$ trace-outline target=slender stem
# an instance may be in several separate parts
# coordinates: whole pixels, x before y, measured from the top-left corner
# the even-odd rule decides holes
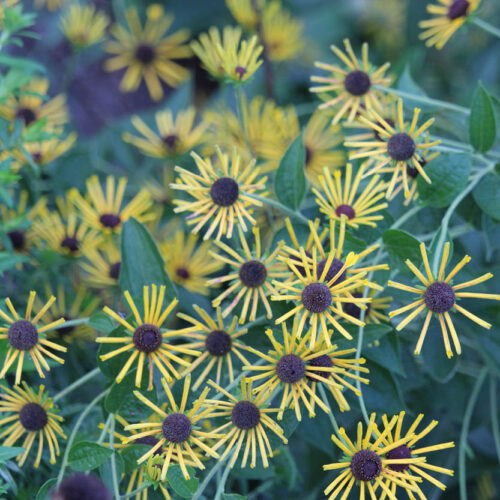
[[[136,495],[146,489],[150,486],[150,483],[147,481],[144,483],[138,488],[130,492],[123,495],[121,495],[121,499],[125,499],[130,498]]]
[[[220,461],[215,465],[214,465],[201,484],[198,488],[197,490],[192,497],[191,500],[198,500],[201,496],[213,477],[222,466],[224,462]]]
[[[53,402],[57,401],[88,381],[100,373],[99,367],[95,369],[83,376],[79,379],[74,382],[58,393],[52,398]]]
[[[217,487],[215,496],[215,500],[220,500],[220,499],[224,493],[225,489],[225,485],[228,477],[231,470],[230,463],[235,451],[234,451],[227,460],[227,464],[220,480]]]
[[[114,414],[111,414],[112,418],[111,423],[109,435],[109,443],[110,447],[113,452],[110,459],[111,463],[111,470],[113,489],[115,500],[120,500],[121,497],[119,491],[119,482],[118,480],[116,464],[114,448],[114,439],[115,421]]]
[[[485,380],[488,370],[485,366],[481,371],[472,390],[464,415],[460,437],[458,463],[460,500],[467,500],[467,489],[466,466],[466,450],[468,433],[473,411],[482,386]]]
[[[90,318],[88,317],[86,318],[81,318],[68,321],[66,321],[63,323],[53,328],[53,330],[61,329],[64,328],[71,327],[83,324],[88,324]]]
[[[326,391],[325,391],[322,383],[318,383],[319,392],[322,400],[329,410],[328,416],[333,427],[337,435],[341,440],[342,438],[339,433],[339,427],[337,422],[333,414],[333,412],[330,404],[327,397]]]
[[[500,430],[498,418],[497,392],[496,379],[494,375],[490,375],[490,404],[491,416],[492,428],[498,460],[500,465]]]
[[[65,470],[67,466],[68,462],[69,453],[78,430],[81,425],[87,416],[93,408],[95,406],[109,393],[110,389],[106,389],[108,390],[102,392],[92,400],[89,404],[81,414],[77,420],[68,439],[63,457],[60,471],[57,478],[57,485],[59,485],[63,478]]]
[[[97,442],[98,444],[102,444],[108,431],[109,427],[111,423],[111,420],[114,420],[112,414],[110,414],[107,419],[102,430],[99,438]]]
[[[470,111],[468,108],[441,100],[430,98],[426,96],[416,95],[411,93],[396,89],[375,85],[374,87],[379,90],[388,92],[404,98],[425,104],[433,105],[441,108],[446,109],[467,115],[469,115]]]
[[[254,199],[263,203],[264,204],[274,207],[291,216],[299,220],[304,224],[308,224],[309,220],[301,214],[286,206],[277,201],[267,197],[263,197],[255,194],[246,194],[247,197]]]
[[[441,222],[440,233],[433,259],[433,265],[432,269],[434,275],[437,275],[442,252],[447,234],[449,222],[455,210],[461,202],[474,188],[485,175],[493,170],[495,164],[490,162],[489,166],[481,171],[473,177],[470,183],[453,201],[448,208]]]
[[[478,18],[474,18],[472,22],[477,26],[496,37],[500,38],[500,29],[490,24],[483,20]]]

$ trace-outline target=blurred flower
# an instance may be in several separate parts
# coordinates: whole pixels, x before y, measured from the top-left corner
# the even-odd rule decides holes
[[[238,117],[233,111],[227,108],[205,112],[204,119],[209,125],[204,137],[210,153],[214,143],[227,150],[235,147],[245,163],[254,158],[258,159],[260,171],[265,174],[278,168],[280,160],[292,142],[300,132],[299,121],[293,106],[279,107],[271,100],[266,100],[261,96],[257,96],[248,103],[244,97],[243,102],[243,119],[246,126],[251,151],[246,141],[245,135]]]
[[[63,6],[68,0],[34,0],[35,7],[39,9],[44,8],[48,9],[49,11],[53,11],[57,10]]]
[[[361,181],[366,174],[367,164],[362,164],[352,180],[352,163],[347,163],[345,171],[344,188],[341,183],[342,172],[338,170],[333,172],[333,178],[329,168],[325,167],[322,175],[318,176],[321,189],[313,188],[312,192],[316,195],[315,199],[319,206],[320,211],[330,218],[339,220],[345,218],[348,226],[357,228],[361,225],[376,227],[378,221],[383,220],[384,216],[375,214],[388,207],[388,203],[378,203],[384,198],[387,185],[378,175],[373,175],[368,183],[361,192],[357,194]]]
[[[348,156],[350,160],[368,158],[375,164],[372,168],[366,170],[362,176],[366,177],[381,172],[392,172],[392,177],[387,188],[387,197],[390,199],[395,188],[397,180],[402,178],[405,197],[410,197],[407,168],[409,166],[414,168],[430,185],[431,181],[421,165],[425,165],[422,154],[426,154],[426,150],[441,143],[440,140],[429,142],[428,137],[420,137],[434,122],[434,118],[427,120],[424,124],[417,128],[420,111],[419,107],[414,109],[411,123],[404,121],[403,102],[400,98],[397,104],[397,119],[394,124],[391,120],[386,120],[373,110],[367,116],[360,116],[359,120],[368,125],[376,132],[376,138],[372,140],[356,141],[347,140],[344,145],[359,151],[351,151]],[[423,150],[421,154],[418,150]]]
[[[135,136],[128,132],[123,133],[123,140],[132,144],[141,150],[143,154],[156,158],[161,158],[176,157],[186,153],[193,149],[201,142],[206,125],[204,123],[194,126],[196,111],[191,107],[183,111],[179,111],[175,119],[171,110],[167,110],[158,112],[154,115],[159,134],[155,132],[148,127],[141,118],[137,116],[133,116],[131,120],[133,125],[142,136]]]
[[[175,183],[171,184],[170,188],[184,191],[197,201],[174,200],[173,203],[178,206],[174,209],[174,213],[192,212],[186,219],[188,225],[196,225],[191,231],[196,234],[212,219],[203,239],[208,239],[219,225],[216,240],[220,239],[222,235],[231,238],[235,224],[247,232],[247,221],[255,225],[255,220],[252,216],[251,206],[262,206],[261,202],[248,196],[260,190],[265,190],[267,177],[259,177],[260,168],[255,168],[255,160],[251,161],[248,165],[240,169],[240,158],[234,149],[230,162],[227,154],[223,154],[219,147],[216,147],[217,162],[214,166],[209,158],[202,158],[192,151],[191,155],[195,160],[199,173],[198,175],[177,165],[174,170],[180,174]],[[265,191],[259,195],[267,195]]]
[[[266,0],[226,0],[226,5],[237,22],[243,27],[248,30],[252,30],[256,28],[259,21],[259,17],[255,7],[262,8]]]
[[[52,296],[40,309],[32,320],[31,315],[36,295],[36,291],[31,291],[26,308],[25,319],[20,318],[10,299],[6,297],[5,302],[12,316],[0,309],[0,316],[9,327],[0,326],[0,339],[6,339],[9,346],[0,374],[0,378],[4,378],[9,369],[17,359],[17,367],[15,377],[15,385],[20,384],[25,354],[29,354],[40,377],[45,378],[43,367],[46,371],[50,371],[50,367],[45,359],[44,355],[64,365],[64,360],[51,352],[47,348],[66,353],[67,348],[46,339],[47,332],[64,323],[64,318],[60,318],[41,327],[35,326],[43,317],[55,301],[56,297]]]
[[[83,6],[78,3],[70,4],[68,11],[61,17],[60,24],[60,29],[71,44],[78,48],[84,48],[98,43],[104,38],[109,22],[109,18],[104,12],[97,10],[94,5],[85,5]]]
[[[391,491],[391,487],[395,484],[400,486],[407,485],[406,488],[413,493],[418,492],[416,482],[420,479],[407,473],[403,473],[393,469],[415,464],[421,465],[425,461],[424,457],[413,458],[409,457],[400,457],[388,458],[389,454],[401,446],[406,445],[415,435],[410,435],[389,443],[385,438],[399,419],[395,415],[381,432],[375,423],[376,414],[372,413],[366,431],[363,437],[363,424],[359,421],[357,431],[357,440],[351,441],[342,427],[338,430],[338,437],[332,434],[331,439],[343,453],[342,461],[334,463],[323,465],[323,471],[342,470],[324,491],[329,500],[334,500],[343,492],[342,500],[348,497],[355,483],[359,485],[360,491],[359,496],[360,500],[365,498],[365,492],[371,499],[380,498],[375,493],[378,488],[382,489],[381,495],[393,500],[397,498]]]
[[[104,288],[104,289],[118,285],[119,276],[121,264],[121,255],[120,251],[112,241],[106,241],[103,245],[99,245],[99,248],[90,248],[89,251],[83,254],[86,260],[80,263],[81,268],[88,273],[87,279],[88,285],[98,288]]]
[[[402,439],[409,439],[406,443],[390,450],[386,453],[385,458],[389,460],[398,459],[403,459],[420,458],[430,452],[451,448],[455,446],[453,442],[442,443],[415,449],[415,444],[426,436],[438,425],[438,421],[434,420],[428,425],[417,433],[417,429],[424,416],[423,414],[419,414],[405,433],[402,430],[405,414],[403,410],[399,415],[394,417],[389,421],[386,415],[382,416],[383,426],[390,431],[385,433],[383,444],[391,445],[400,441]],[[388,477],[385,481],[387,489],[392,488],[392,493],[396,498],[396,488],[399,486],[406,490],[409,498],[414,497],[415,488],[418,498],[425,498],[424,494],[417,483],[415,482],[414,477],[419,477],[429,481],[440,489],[444,491],[447,487],[441,482],[429,475],[424,469],[453,476],[453,470],[437,466],[427,463],[425,456],[425,461],[418,463],[393,463],[388,465],[389,469],[402,474],[407,477],[400,477],[402,483],[395,483]],[[415,474],[412,479],[411,473]],[[386,496],[383,493],[381,498]]]
[[[172,380],[171,373],[179,380],[180,376],[170,361],[173,361],[187,367],[190,363],[178,355],[199,356],[199,352],[185,348],[181,345],[169,344],[167,340],[178,336],[176,332],[162,332],[161,328],[179,301],[174,298],[162,311],[166,287],[161,285],[158,293],[157,285],[153,285],[143,287],[143,313],[142,317],[128,290],[124,292],[124,296],[134,316],[135,326],[107,306],[103,307],[104,312],[126,328],[128,335],[119,337],[97,337],[95,342],[110,344],[124,344],[124,346],[100,356],[101,361],[106,361],[115,356],[133,350],[131,354],[116,377],[116,382],[120,383],[128,372],[133,363],[137,358],[137,369],[135,381],[136,388],[141,386],[144,363],[147,358],[149,365],[149,379],[148,390],[153,389],[153,370],[155,366],[168,381]]]
[[[345,165],[345,153],[337,147],[342,144],[344,139],[339,126],[331,126],[330,123],[331,118],[325,112],[315,112],[311,117],[304,129],[303,138],[306,153],[305,164],[305,172],[308,179],[314,186],[319,187],[320,183],[319,178],[322,174],[325,167],[329,169],[334,170]]]
[[[268,458],[274,456],[266,431],[271,430],[284,444],[288,443],[283,430],[274,420],[270,418],[270,414],[280,411],[275,408],[266,408],[266,402],[271,393],[265,394],[261,392],[254,397],[252,390],[252,380],[242,378],[240,384],[241,394],[236,397],[209,379],[208,384],[216,389],[225,399],[220,400],[208,399],[204,401],[204,406],[217,409],[213,416],[224,417],[229,421],[212,431],[218,433],[225,432],[224,437],[220,439],[210,448],[215,451],[225,444],[225,449],[219,460],[221,461],[230,456],[229,468],[233,468],[244,446],[244,451],[241,463],[242,468],[246,467],[250,449],[252,449],[250,463],[251,468],[256,467],[257,455],[256,451],[258,443],[262,464],[265,469],[269,466]]]
[[[245,324],[250,304],[251,308],[249,316],[250,321],[255,320],[259,301],[265,307],[268,319],[272,318],[272,311],[267,296],[278,293],[271,283],[273,279],[283,276],[283,265],[276,261],[276,256],[280,251],[282,243],[278,244],[274,250],[268,255],[262,252],[259,228],[255,227],[251,229],[256,240],[253,251],[249,247],[242,230],[238,228],[240,241],[243,252],[243,256],[224,243],[216,240],[215,244],[226,253],[223,255],[211,252],[213,257],[223,263],[229,264],[232,268],[230,274],[209,280],[208,285],[216,285],[229,282],[229,287],[215,299],[211,302],[214,307],[218,307],[226,297],[234,296],[229,305],[224,309],[222,317],[227,317],[239,303],[243,301],[240,317],[240,323]]]
[[[55,464],[60,452],[57,436],[67,439],[59,423],[63,421],[62,417],[58,415],[52,400],[44,391],[44,386],[40,384],[38,394],[23,381],[23,388],[17,386],[13,389],[3,386],[0,401],[0,412],[5,412],[10,415],[0,420],[1,431],[0,438],[5,438],[2,445],[6,447],[13,447],[20,438],[26,435],[21,445],[24,449],[17,457],[18,466],[23,466],[35,442],[38,437],[38,450],[33,467],[38,468],[42,457],[44,441],[48,444],[50,455],[50,463]],[[9,424],[7,428],[4,427]]]
[[[332,50],[344,64],[346,69],[317,61],[314,66],[332,72],[330,77],[312,76],[311,81],[321,84],[310,89],[313,93],[327,93],[333,90],[337,95],[334,99],[329,99],[318,107],[321,109],[335,107],[336,112],[331,124],[337,124],[343,119],[352,122],[361,110],[381,109],[381,90],[373,89],[373,85],[388,86],[392,80],[384,75],[389,66],[389,62],[377,69],[368,61],[368,46],[365,42],[362,47],[362,59],[361,64],[355,55],[348,39],[344,39],[346,54],[335,46],[331,46]]]
[[[169,166],[164,166],[161,170],[161,180],[159,181],[155,178],[150,177],[144,181],[143,187],[151,196],[154,201],[158,204],[167,204],[171,203],[173,196],[172,190],[170,186],[174,179],[173,169]]]
[[[45,294],[47,298],[56,295],[56,300],[53,307],[45,313],[46,320],[50,322],[62,317],[67,321],[76,320],[82,318],[88,318],[95,312],[99,305],[100,299],[89,294],[87,290],[83,287],[79,287],[71,291],[70,295],[66,292],[63,285],[59,283],[55,294],[48,284],[45,288]],[[95,330],[87,324],[83,323],[72,326],[63,326],[47,333],[47,338],[59,340],[69,343],[75,341],[85,341],[94,340],[95,336]],[[34,304],[38,308],[44,305],[38,297]]]
[[[112,496],[110,491],[98,477],[92,474],[86,473],[77,473],[67,477],[61,482],[56,491],[52,493],[52,498],[55,500],[74,500],[77,498],[81,499],[112,500]]]
[[[191,342],[184,345],[190,349],[201,349],[203,353],[182,373],[183,377],[205,363],[206,366],[193,385],[193,390],[196,391],[204,381],[216,364],[216,383],[221,384],[221,373],[224,360],[226,361],[228,375],[230,382],[234,382],[233,357],[237,358],[244,364],[250,364],[240,351],[246,347],[236,340],[246,334],[248,329],[237,328],[238,317],[234,316],[230,324],[225,326],[220,307],[216,309],[217,320],[212,319],[208,313],[194,303],[194,308],[201,320],[182,313],[177,314],[178,318],[190,323],[192,325],[176,331],[178,335],[188,338]]]
[[[378,290],[372,289],[366,294],[370,301],[366,303],[366,307],[364,319],[365,323],[374,323],[378,324],[382,322],[389,322],[390,318],[385,314],[385,310],[389,308],[389,303],[393,300],[392,297],[377,297]],[[343,309],[345,313],[359,319],[361,316],[361,308],[355,303],[348,303],[343,304]],[[352,292],[352,296],[355,298],[363,298],[364,286],[357,291]],[[378,346],[378,340],[375,340],[374,344]]]
[[[206,432],[199,430],[205,419],[210,419],[216,408],[201,409],[210,388],[206,387],[200,396],[192,403],[191,408],[187,410],[187,401],[191,382],[191,378],[188,374],[184,379],[182,398],[179,405],[176,401],[166,380],[162,377],[161,382],[168,399],[171,413],[167,413],[144,396],[138,391],[133,391],[136,397],[161,417],[162,421],[158,422],[143,422],[126,426],[125,430],[141,429],[140,433],[129,436],[126,441],[134,443],[140,438],[151,437],[159,440],[148,452],[138,459],[137,463],[141,464],[154,454],[158,449],[162,448],[164,452],[160,479],[164,481],[170,464],[174,459],[179,465],[186,480],[190,478],[184,459],[184,454],[190,457],[198,469],[206,469],[192,448],[199,448],[213,458],[219,458],[219,454],[208,447],[206,443],[207,439],[225,437],[223,435],[212,432]]]
[[[106,234],[121,232],[122,224],[132,217],[141,222],[149,221],[153,217],[148,213],[152,204],[149,193],[143,189],[128,203],[122,208],[123,198],[127,183],[127,177],[120,177],[117,184],[115,177],[110,175],[106,179],[106,192],[103,192],[97,175],[93,175],[86,180],[87,194],[85,198],[75,189],[71,190],[68,196],[78,209],[83,220],[90,227],[101,231]]]
[[[467,255],[445,276],[445,267],[449,258],[450,243],[446,242],[444,246],[437,278],[434,277],[429,265],[425,243],[420,243],[420,249],[427,277],[423,275],[421,271],[407,258],[406,264],[414,274],[424,285],[425,289],[416,288],[392,281],[388,281],[388,285],[402,290],[417,294],[421,298],[388,314],[391,318],[404,312],[412,311],[405,319],[398,324],[396,330],[400,331],[423,311],[427,310],[424,324],[420,333],[415,352],[416,356],[420,353],[433,313],[438,316],[442,333],[445,348],[448,358],[453,356],[448,335],[448,329],[450,334],[457,354],[461,355],[461,348],[459,339],[451,318],[449,311],[453,309],[461,313],[482,327],[489,329],[491,325],[457,304],[457,299],[464,298],[478,298],[496,300],[500,300],[500,294],[492,294],[465,292],[460,292],[459,290],[481,283],[493,277],[492,273],[487,273],[475,279],[455,285],[449,284],[453,277],[470,261],[471,257]]]
[[[66,105],[66,98],[62,93],[51,99],[47,100],[47,92],[49,85],[48,79],[35,77],[28,83],[22,86],[19,90],[18,95],[14,95],[10,94],[8,98],[0,104],[0,117],[12,122],[16,119],[20,119],[26,128],[38,120],[46,119],[45,130],[49,132],[57,132],[62,130],[62,126],[69,121],[68,112]]]
[[[222,269],[224,264],[217,261],[212,258],[209,253],[213,246],[211,241],[204,241],[198,245],[198,236],[194,234],[186,235],[183,229],[178,229],[175,234],[159,245],[159,250],[165,261],[165,267],[169,276],[173,282],[192,292],[208,295],[210,290],[206,283],[207,277]]]
[[[259,45],[257,36],[253,36],[249,41],[245,40],[241,40],[241,29],[226,26],[223,31],[221,36],[217,28],[211,27],[208,33],[201,33],[198,41],[192,41],[191,46],[193,51],[201,61],[203,66],[210,74],[216,78],[227,78],[237,83],[244,82],[253,76],[262,63],[259,57],[262,53],[263,47]]]
[[[192,55],[188,45],[183,45],[189,38],[188,30],[180,30],[165,38],[165,34],[173,22],[173,16],[165,15],[162,6],[158,4],[152,4],[147,9],[147,20],[143,27],[136,8],[130,8],[126,10],[127,27],[116,24],[111,28],[111,33],[115,39],[106,43],[105,50],[114,56],[107,60],[104,67],[108,71],[115,71],[123,68],[127,68],[121,82],[120,89],[125,92],[135,91],[144,79],[151,98],[156,101],[160,100],[164,94],[161,83],[162,80],[171,87],[177,87],[188,77],[189,71],[173,60],[186,58]]]
[[[442,49],[443,47],[451,37],[463,24],[467,22],[470,15],[478,9],[481,0],[438,0],[441,5],[433,4],[427,5],[427,11],[435,17],[431,19],[419,22],[419,27],[424,30],[421,34],[419,38],[425,41],[426,46],[430,47],[434,46],[438,49]]]

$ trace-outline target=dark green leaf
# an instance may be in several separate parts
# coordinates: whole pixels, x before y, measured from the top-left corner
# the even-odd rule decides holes
[[[102,312],[97,312],[90,317],[88,324],[91,327],[99,331],[107,334],[111,332],[115,327],[114,321],[109,316]]]
[[[148,286],[152,284],[162,285],[166,286],[165,298],[168,302],[175,298],[176,295],[175,290],[164,268],[164,263],[156,245],[147,229],[135,219],[131,218],[124,224],[122,234],[122,261],[119,280],[122,291],[128,290],[133,297],[142,297],[143,290],[143,286]]]
[[[419,246],[419,241],[410,234],[400,230],[394,229],[389,229],[383,233],[382,238],[391,262],[391,267],[396,267],[401,271],[407,271],[408,269],[405,263],[405,259],[409,259],[413,262],[420,262],[421,256]]]
[[[425,204],[435,208],[447,207],[457,195],[461,193],[467,184],[471,165],[471,159],[469,155],[463,154],[447,153],[441,155],[430,162],[425,166],[425,170],[431,181],[429,185],[422,176],[418,176],[417,180],[418,186],[418,191],[421,199]]]
[[[0,463],[4,463],[8,460],[17,456],[24,451],[24,448],[20,447],[10,447],[0,446]]]
[[[485,176],[474,189],[472,194],[475,201],[484,212],[495,220],[500,220],[500,177],[494,173],[490,173]]]
[[[145,454],[151,449],[151,445],[139,444],[133,444],[121,450],[120,454],[124,462],[124,469],[125,473],[130,473],[137,469],[138,465],[137,460]]]
[[[191,498],[196,491],[198,487],[199,481],[194,475],[194,470],[190,467],[187,468],[190,475],[190,479],[186,480],[184,477],[179,465],[170,466],[167,472],[167,477],[168,483],[176,493],[180,496],[184,498]]]
[[[56,484],[57,482],[57,478],[53,478],[48,480],[40,487],[34,500],[49,500],[49,493]]]
[[[369,367],[370,371],[369,376],[370,382],[367,386],[363,384],[362,389],[366,406],[372,411],[378,411],[386,413],[398,413],[401,409],[405,407],[400,392],[396,379],[391,372],[375,363],[371,363]]]
[[[362,355],[370,361],[374,361],[380,365],[386,367],[389,371],[405,377],[405,372],[401,360],[400,345],[398,336],[395,332],[394,334],[385,336],[377,342],[370,343],[370,345],[365,347],[362,352]],[[368,367],[369,369],[372,363],[368,363]],[[370,378],[369,374],[365,377]]]
[[[300,134],[289,147],[282,158],[276,173],[274,184],[275,193],[279,201],[285,205],[294,209],[298,209],[305,194],[306,188],[306,181],[304,172],[305,158],[305,148],[303,142],[302,134]]]
[[[470,142],[476,151],[483,153],[491,149],[496,139],[496,123],[495,114],[492,101],[489,95],[480,82],[473,96],[471,106],[471,110],[469,124],[469,130]]]
[[[98,467],[113,454],[113,451],[109,448],[103,446],[96,443],[85,441],[81,441],[72,447],[69,453],[68,465],[75,471],[83,472],[92,470]]]

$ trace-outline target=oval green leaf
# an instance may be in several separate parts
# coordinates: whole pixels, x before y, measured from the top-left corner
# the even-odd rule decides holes
[[[484,212],[495,220],[500,220],[500,177],[495,173],[490,173],[483,178],[474,189],[472,194],[475,201]]]
[[[194,470],[190,467],[187,468],[190,475],[190,479],[186,480],[184,477],[179,465],[173,465],[168,468],[167,477],[168,483],[177,494],[183,498],[191,498],[196,491],[199,485],[199,481],[194,475]]]
[[[90,471],[98,467],[112,455],[113,451],[109,448],[100,445],[96,443],[86,441],[82,441],[74,445],[70,450],[68,464],[73,470],[80,472]]]
[[[491,149],[496,139],[496,124],[495,113],[492,100],[488,93],[484,88],[480,82],[475,91],[472,99],[469,123],[469,132],[470,142],[476,151],[483,153]]]

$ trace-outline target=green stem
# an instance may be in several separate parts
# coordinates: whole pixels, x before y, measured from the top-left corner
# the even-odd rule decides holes
[[[88,324],[90,318],[88,317],[86,318],[81,318],[68,321],[66,321],[63,323],[53,328],[53,330],[61,329],[63,328],[72,327],[83,324]]]
[[[138,488],[124,495],[121,495],[121,499],[125,499],[133,497],[139,493],[146,489],[150,486],[150,483],[146,481],[145,483],[144,483]]]
[[[498,460],[500,465],[500,430],[498,418],[497,392],[496,378],[492,374],[490,377],[490,406],[491,416],[492,428]]]
[[[225,485],[228,477],[231,470],[230,463],[233,456],[235,452],[234,452],[228,457],[227,462],[227,464],[223,473],[221,479],[218,483],[217,490],[216,488],[215,500],[220,500],[220,499],[224,493],[225,489]]]
[[[333,414],[333,412],[330,404],[327,397],[326,391],[325,391],[322,383],[318,383],[319,391],[322,400],[329,410],[328,416],[333,427],[338,437],[342,440],[343,440],[342,436],[339,433],[339,427],[337,422]]]
[[[214,465],[201,484],[198,488],[197,490],[192,497],[191,500],[198,500],[201,496],[213,477],[222,466],[224,462],[220,461],[215,465]]]
[[[57,401],[88,381],[100,373],[99,367],[95,369],[85,375],[58,393],[52,398],[53,402]]]
[[[472,22],[477,26],[496,37],[500,38],[500,29],[490,24],[483,20],[478,18],[474,18]]]
[[[243,88],[241,84],[239,84],[234,86],[236,96],[237,112],[238,116],[242,129],[247,147],[251,155],[254,156],[252,146],[249,137],[245,117],[243,110]]]
[[[94,398],[85,409],[81,414],[77,420],[68,439],[63,457],[60,471],[57,478],[57,485],[59,485],[63,479],[65,470],[67,466],[68,462],[69,453],[71,448],[77,432],[79,428],[87,416],[93,408],[95,406],[109,393],[110,389],[107,389]]]
[[[309,220],[301,214],[286,206],[277,201],[270,198],[261,196],[254,194],[246,194],[247,197],[254,199],[263,203],[264,204],[274,207],[278,209],[303,223],[308,226]]]
[[[473,411],[482,386],[485,380],[488,370],[487,366],[481,370],[481,371],[472,390],[464,415],[460,436],[458,464],[460,500],[467,500],[467,489],[466,466],[466,450],[468,433]]]
[[[437,243],[434,255],[432,270],[434,275],[437,275],[442,252],[446,237],[450,220],[455,210],[461,202],[474,188],[485,175],[493,170],[495,164],[490,162],[490,165],[474,176],[472,180],[465,190],[460,193],[453,201],[448,208],[441,222],[440,234]]]
[[[113,489],[115,500],[120,500],[121,497],[119,491],[119,482],[118,480],[116,464],[114,448],[114,441],[115,419],[113,414],[112,418],[109,435],[109,444],[112,451],[113,449],[113,453],[111,456],[111,470]]]
[[[99,438],[97,442],[98,444],[102,444],[108,431],[109,427],[111,423],[111,420],[114,420],[112,414],[110,414],[107,419],[105,423]]]

